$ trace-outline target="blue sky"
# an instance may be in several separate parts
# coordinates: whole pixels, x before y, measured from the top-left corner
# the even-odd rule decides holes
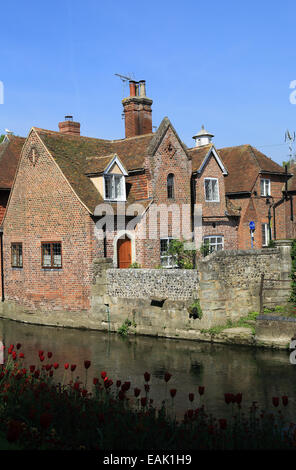
[[[1,52],[0,79],[5,85],[5,101],[0,107],[0,134],[6,127],[18,135],[26,135],[33,125],[58,131],[58,124],[68,113],[81,123],[81,134],[109,139],[124,138],[124,123],[121,117],[123,97],[128,95],[128,90],[114,74],[133,74],[136,80],[146,79],[147,96],[153,99],[153,125],[158,126],[164,116],[168,116],[186,145],[193,146],[192,136],[199,130],[202,124],[215,135],[214,142],[217,148],[250,143],[278,162],[287,159],[288,147],[284,142],[285,130],[296,131],[296,104],[290,104],[290,82],[296,79],[296,60],[295,29],[296,1],[252,1],[244,2],[215,0],[210,2],[169,0],[143,2],[129,1],[64,0],[47,2],[27,1],[5,2],[1,12]]]

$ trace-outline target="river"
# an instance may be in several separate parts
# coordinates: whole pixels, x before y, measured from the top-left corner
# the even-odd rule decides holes
[[[74,378],[78,375],[84,381],[85,375],[84,360],[91,360],[91,366],[88,372],[88,383],[90,388],[93,376],[100,377],[100,372],[104,370],[115,384],[117,379],[131,381],[131,392],[135,386],[144,389],[144,372],[148,371],[151,375],[150,383],[151,387],[150,396],[157,406],[165,396],[164,372],[168,371],[172,374],[167,389],[176,388],[177,392],[174,402],[177,415],[181,416],[188,407],[193,408],[199,406],[198,386],[205,386],[205,393],[203,399],[207,410],[218,418],[228,417],[231,407],[225,404],[224,393],[243,393],[243,411],[247,413],[249,406],[255,401],[263,408],[272,410],[272,397],[286,395],[290,398],[286,412],[290,421],[295,421],[296,409],[295,391],[296,366],[289,363],[289,352],[263,349],[255,349],[248,347],[213,344],[201,342],[138,336],[130,336],[123,338],[113,333],[40,326],[20,323],[7,320],[0,320],[0,331],[3,343],[7,346],[20,342],[22,346],[21,350],[25,355],[25,368],[32,364],[41,365],[38,356],[38,350],[50,351],[54,354],[50,362],[57,362],[61,365],[54,375],[60,380],[64,373],[64,363],[77,364]],[[189,404],[188,393],[194,393],[196,398],[193,404]],[[70,372],[67,370],[68,377],[70,381]]]

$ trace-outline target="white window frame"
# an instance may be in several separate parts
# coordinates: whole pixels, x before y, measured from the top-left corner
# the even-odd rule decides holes
[[[172,237],[164,237],[160,238],[160,256],[161,264],[162,268],[171,269],[177,267],[177,264],[173,262],[174,258],[174,256],[173,255],[163,254],[162,256],[162,253],[166,253],[161,251],[161,241],[165,240],[169,241],[175,239]],[[165,260],[163,259],[167,259],[167,263],[165,264],[166,265],[162,264],[162,260]],[[169,243],[167,243],[167,250],[169,246]]]
[[[208,202],[220,202],[219,187],[219,183],[218,178],[207,177],[205,178],[204,179],[204,183],[205,201]],[[207,199],[206,190],[206,182],[207,180],[212,181],[216,181],[217,185],[217,199]]]
[[[271,179],[261,178],[260,183],[260,192],[261,196],[266,196],[264,197],[271,196]]]
[[[270,239],[269,225],[268,223],[264,223],[262,224],[261,225],[262,239],[262,247],[267,247],[269,245]],[[264,240],[263,239],[263,225],[264,227]],[[264,242],[263,244],[263,240]]]
[[[115,173],[104,174],[104,200],[109,201],[126,201],[126,192],[125,177],[126,176]],[[121,192],[120,196],[115,197],[115,178],[120,178],[120,184]],[[111,179],[111,197],[106,198],[106,179]]]
[[[206,240],[209,240],[209,245],[210,253],[214,251],[219,251],[224,250],[224,236],[222,235],[207,235],[203,237],[203,244],[205,244]],[[217,247],[221,245],[221,243],[219,243],[218,244],[217,239],[220,238],[222,239],[222,246],[221,250],[218,250]],[[215,242],[211,242],[211,239],[215,239]],[[214,247],[213,249],[211,248]]]

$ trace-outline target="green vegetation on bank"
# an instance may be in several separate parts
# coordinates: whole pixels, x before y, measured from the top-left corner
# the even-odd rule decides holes
[[[255,334],[255,330],[254,325],[256,319],[259,314],[259,312],[251,312],[246,316],[242,317],[236,321],[228,320],[227,320],[226,324],[215,326],[209,329],[202,329],[201,332],[210,334],[214,336],[219,334],[225,330],[230,328],[241,327],[251,328],[253,334]]]

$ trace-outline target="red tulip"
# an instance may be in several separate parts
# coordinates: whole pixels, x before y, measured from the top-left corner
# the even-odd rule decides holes
[[[276,407],[279,405],[279,398],[277,397],[273,397],[272,400],[273,405]]]
[[[118,398],[121,400],[124,400],[125,396],[125,394],[123,390],[120,390],[118,394]]]
[[[288,404],[288,396],[282,396],[282,402],[284,406],[287,406]]]
[[[98,384],[99,380],[98,378],[93,378],[93,384],[96,385]]]
[[[35,365],[30,365],[30,371],[32,374],[35,370]]]
[[[198,391],[200,395],[203,395],[204,393],[205,387],[203,386],[199,386]]]
[[[175,397],[176,393],[176,389],[171,389],[170,392],[170,394],[172,398]]]
[[[53,365],[53,366],[56,370],[59,366],[59,364],[55,362]]]
[[[142,397],[141,400],[141,404],[143,407],[146,406],[147,402],[147,398],[146,397]]]
[[[88,369],[90,367],[91,363],[91,361],[87,360],[86,361],[85,359],[84,364],[85,369]]]
[[[101,378],[104,379],[105,379],[105,378],[107,375],[108,374],[104,371],[102,371],[101,374]]]
[[[39,350],[38,354],[40,355],[38,356],[43,356],[44,352],[45,351]]]
[[[106,389],[112,386],[113,384],[113,383],[112,379],[108,379],[108,377],[106,381],[104,378],[104,385]]]
[[[134,396],[137,397],[140,395],[141,390],[138,388],[134,388]]]
[[[39,358],[41,362],[43,362],[45,358],[43,355],[40,355]]]
[[[87,395],[87,390],[85,389],[83,389],[82,392],[81,391],[83,397],[86,397]]]
[[[64,368],[67,370],[69,367],[69,363],[65,363],[67,364],[64,364]]]
[[[225,393],[224,395],[226,404],[228,404],[232,402],[232,394],[230,393]]]
[[[151,378],[150,373],[146,372],[144,374],[144,378],[146,382],[149,382],[150,380],[150,376]]]
[[[71,364],[71,369],[72,373],[76,368],[76,365],[74,364],[72,366]]]
[[[20,353],[19,356],[19,358],[24,358],[24,353]]]
[[[16,360],[17,356],[17,354],[14,350],[12,353],[13,360]]]
[[[130,386],[130,382],[129,381],[125,381],[127,382],[124,382],[121,388],[124,392],[129,390]]]
[[[225,429],[227,428],[227,420],[225,419],[219,419],[220,428],[224,430]]]
[[[54,371],[50,370],[49,375],[51,378],[53,376],[53,372]]]
[[[239,404],[241,403],[242,399],[242,393],[238,393],[237,395],[236,393],[235,400],[238,405]]]
[[[169,381],[172,376],[172,374],[171,374],[167,372],[166,372],[164,376],[164,379],[166,383]]]
[[[189,393],[189,399],[192,403],[194,400],[194,394],[193,393]]]
[[[118,387],[118,389],[121,385],[121,380],[117,380],[116,383],[116,387]]]
[[[150,389],[150,388],[149,384],[145,384],[144,386],[146,393],[148,393]]]
[[[17,343],[16,348],[19,350],[21,348],[21,344],[19,343]]]
[[[51,358],[52,356],[52,352],[48,352],[47,354],[48,358]]]
[[[39,377],[40,373],[39,369],[38,371],[37,369],[34,373],[34,377],[37,378]]]

